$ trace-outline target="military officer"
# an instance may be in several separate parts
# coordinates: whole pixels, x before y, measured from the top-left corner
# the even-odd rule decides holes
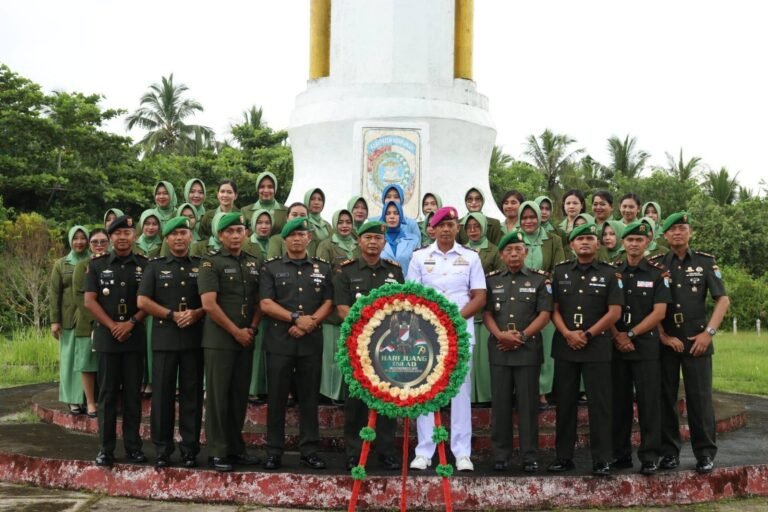
[[[546,272],[527,268],[524,264],[528,251],[523,234],[517,230],[512,230],[501,238],[498,247],[507,269],[493,271],[486,275],[487,300],[483,320],[490,334],[487,341],[490,365],[492,397],[492,439],[494,451],[494,470],[503,471],[508,468],[512,447],[512,403],[516,400],[517,407],[522,468],[527,474],[538,470],[538,388],[540,368],[543,361],[542,339],[540,333],[550,320],[552,305],[551,285]]]
[[[98,373],[98,417],[100,450],[95,461],[98,466],[112,466],[116,439],[117,405],[122,394],[123,421],[122,428],[126,457],[129,461],[139,463],[146,461],[139,432],[141,416],[141,387],[146,346],[146,331],[142,322],[147,315],[137,307],[137,293],[147,262],[146,258],[131,251],[135,236],[134,222],[130,216],[123,215],[114,219],[107,229],[112,245],[112,250],[88,263],[84,304],[95,319],[93,335],[93,349],[99,354]]]
[[[272,470],[281,467],[285,441],[285,413],[292,377],[295,371],[299,406],[301,463],[313,469],[324,469],[327,463],[317,455],[319,445],[318,405],[323,345],[322,322],[331,313],[333,293],[330,263],[308,256],[307,247],[310,241],[309,222],[305,216],[288,220],[281,232],[286,248],[286,254],[267,261],[262,267],[260,289],[262,310],[269,318],[265,323],[264,344],[267,360],[268,409],[267,430],[267,458],[263,467]]]
[[[661,377],[662,401],[661,418],[662,432],[660,469],[675,469],[679,464],[680,441],[677,403],[680,371],[682,367],[692,448],[697,461],[696,470],[700,473],[708,473],[712,471],[717,450],[715,435],[715,420],[712,399],[712,340],[726,313],[730,303],[714,256],[690,249],[689,244],[692,233],[687,212],[678,212],[668,216],[661,228],[670,248],[669,252],[652,260],[662,264],[670,271],[672,299],[661,327]],[[716,303],[708,321],[705,302],[707,291]]]
[[[348,316],[351,307],[360,296],[366,295],[376,288],[387,283],[404,283],[402,268],[394,261],[380,258],[385,244],[386,224],[379,221],[370,221],[363,224],[357,232],[360,258],[344,261],[336,271],[333,281],[334,289],[334,301],[339,316],[342,320]],[[347,460],[347,468],[352,469],[358,462],[361,449],[360,431],[367,423],[368,409],[360,399],[349,397],[345,403],[345,422],[344,431]],[[376,438],[379,461],[384,468],[393,470],[400,468],[400,462],[396,455],[394,443],[396,421],[383,415],[377,416]]]
[[[206,391],[205,412],[205,430],[209,453],[209,464],[216,470],[222,472],[231,471],[234,465],[255,465],[261,463],[258,458],[247,453],[242,434],[246,413],[253,358],[252,354],[254,335],[261,317],[258,301],[259,272],[257,259],[243,251],[242,246],[247,235],[243,216],[238,212],[229,212],[221,217],[217,226],[221,249],[203,257],[198,277],[198,289],[206,315],[203,331],[202,344],[204,355]]]
[[[595,223],[589,222],[573,229],[569,234],[570,246],[577,258],[559,264],[554,268],[553,279],[554,310],[553,322],[557,330],[553,338],[552,355],[555,361],[554,393],[557,405],[556,420],[556,460],[547,467],[550,472],[561,472],[574,469],[573,456],[576,441],[577,423],[577,406],[580,379],[583,375],[588,401],[590,444],[593,462],[592,473],[602,476],[610,474],[611,448],[611,387],[605,384],[610,382],[612,349],[610,327],[619,319],[624,302],[621,277],[610,264],[596,260],[599,243]]]
[[[138,294],[138,306],[149,315],[155,317],[151,343],[153,354],[153,390],[150,419],[152,440],[156,450],[156,466],[161,468],[169,465],[169,459],[174,450],[174,431],[175,399],[178,373],[180,450],[183,466],[190,468],[196,466],[196,457],[200,448],[199,442],[202,418],[203,384],[203,355],[201,344],[204,311],[201,303],[197,285],[200,259],[189,255],[189,247],[192,241],[192,231],[187,217],[179,216],[164,223],[162,234],[170,254],[152,260],[147,267]]]
[[[671,298],[666,272],[660,265],[648,261],[644,255],[653,237],[653,230],[646,222],[636,221],[624,227],[622,236],[625,258],[617,267],[622,276],[625,303],[621,318],[611,329],[614,345],[612,365],[613,395],[613,456],[612,469],[633,468],[631,439],[633,418],[633,387],[636,391],[641,437],[641,441],[637,454],[641,464],[641,473],[647,475],[656,474],[661,440],[660,405],[660,374],[658,325],[664,317]]]

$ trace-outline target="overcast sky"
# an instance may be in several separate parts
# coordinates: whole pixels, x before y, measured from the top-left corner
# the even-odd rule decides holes
[[[475,0],[475,78],[479,91],[487,96],[498,131],[497,143],[516,158],[521,158],[526,136],[548,129],[574,137],[594,158],[607,163],[606,140],[610,135],[637,137],[639,148],[650,152],[652,165],[666,165],[666,152],[700,156],[713,170],[725,165],[741,184],[756,189],[766,174],[765,147],[768,108],[766,71],[768,39],[762,2],[693,0],[581,0],[521,1]],[[104,106],[134,110],[147,87],[169,73],[190,88],[190,94],[206,108],[194,121],[214,128],[219,139],[229,137],[228,129],[252,104],[263,106],[267,122],[274,128],[286,128],[296,95],[305,89],[308,65],[309,0],[191,2],[147,1],[14,0],[0,2],[0,60],[16,72],[42,85],[46,91],[61,90],[104,94]],[[125,132],[123,119],[108,126],[114,131]]]

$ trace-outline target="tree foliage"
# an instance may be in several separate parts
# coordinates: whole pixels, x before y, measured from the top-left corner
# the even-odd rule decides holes
[[[527,148],[524,154],[531,159],[531,163],[545,176],[547,194],[553,194],[561,182],[563,176],[572,169],[577,156],[583,153],[583,149],[570,150],[576,140],[564,134],[556,134],[547,128],[538,138],[531,134],[527,140]]]
[[[646,162],[650,158],[650,154],[642,150],[636,148],[637,142],[636,138],[627,135],[623,141],[619,137],[613,136],[608,139],[608,148],[611,160],[607,167],[606,177],[610,179],[620,175],[626,178],[632,179],[638,177],[645,166]]]

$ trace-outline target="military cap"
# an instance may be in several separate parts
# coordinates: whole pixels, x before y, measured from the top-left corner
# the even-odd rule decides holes
[[[162,232],[162,236],[165,237],[172,233],[175,229],[180,228],[184,228],[189,229],[189,219],[184,216],[177,216],[167,221],[163,226]]]
[[[525,243],[524,240],[523,232],[514,228],[512,231],[510,231],[502,237],[498,244],[499,251],[502,251],[506,246],[510,244],[521,243]]]
[[[568,241],[573,241],[576,237],[581,236],[588,235],[597,236],[597,226],[593,223],[586,223],[574,228],[570,233],[568,237]]]
[[[128,215],[121,215],[116,218],[111,222],[107,228],[107,233],[110,235],[119,229],[126,228],[135,229],[134,226],[133,219]]]
[[[639,235],[651,238],[653,235],[653,230],[651,226],[646,222],[640,221],[635,221],[627,225],[626,225],[621,236],[622,240],[628,236],[633,235]]]
[[[458,220],[458,215],[457,211],[454,207],[450,206],[445,206],[436,210],[430,221],[430,226],[435,227],[442,222],[446,220]]]
[[[309,225],[307,217],[298,217],[287,222],[281,231],[280,236],[284,239],[286,238],[295,231],[309,231]]]
[[[363,224],[357,231],[358,236],[368,233],[379,234],[385,234],[387,229],[386,224],[380,221],[370,221]]]
[[[229,212],[221,217],[217,226],[217,233],[219,233],[225,229],[231,226],[245,226],[245,223],[243,217],[240,212]]]
[[[689,224],[689,216],[687,212],[683,211],[679,212],[676,212],[668,216],[665,220],[662,226],[662,233],[664,233],[671,228],[674,224]]]

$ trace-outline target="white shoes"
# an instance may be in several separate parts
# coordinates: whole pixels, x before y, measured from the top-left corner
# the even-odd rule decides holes
[[[474,467],[472,462],[469,456],[459,457],[456,461],[456,469],[459,471],[474,471]]]
[[[431,460],[430,460],[423,456],[416,456],[411,463],[410,466],[411,469],[420,470],[426,470],[431,464]]]

